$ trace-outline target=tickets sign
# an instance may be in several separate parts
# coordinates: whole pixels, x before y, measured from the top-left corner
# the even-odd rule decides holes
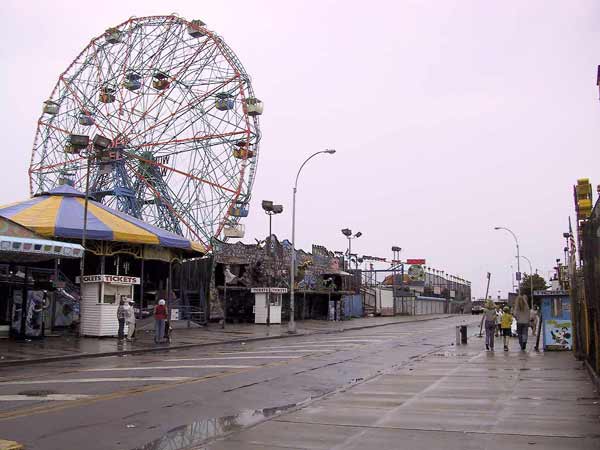
[[[258,287],[256,288],[251,288],[251,293],[269,293],[280,294],[284,294],[288,292],[288,288],[270,287],[261,287],[263,288]]]
[[[102,282],[106,283],[126,285],[140,285],[140,277],[135,277],[119,275],[109,275],[105,274],[103,275],[91,275],[83,276],[83,283],[98,283]],[[82,277],[76,277],[76,283],[80,283]]]

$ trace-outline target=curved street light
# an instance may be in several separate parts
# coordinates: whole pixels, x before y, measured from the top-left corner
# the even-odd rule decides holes
[[[337,151],[333,149],[328,149],[316,152],[311,155],[303,162],[298,171],[295,179],[295,183],[293,189],[293,198],[292,221],[291,252],[290,277],[290,320],[288,323],[288,333],[296,333],[295,319],[294,314],[294,293],[295,271],[295,217],[296,197],[298,181],[301,171],[309,160],[320,154],[333,154]]]
[[[494,230],[504,230],[509,232],[513,237],[515,241],[517,254],[517,271],[518,277],[517,282],[519,282],[521,277],[520,268],[520,261],[519,244],[518,239],[514,232],[508,228],[504,227],[494,227]]]
[[[531,307],[533,307],[533,275],[532,264],[529,258],[525,256],[521,255],[520,256],[520,257],[525,259],[528,263],[530,268],[530,275],[529,273],[530,281],[530,297]]]

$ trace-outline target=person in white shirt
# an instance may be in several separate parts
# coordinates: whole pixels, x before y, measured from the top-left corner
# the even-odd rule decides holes
[[[496,337],[501,336],[501,323],[503,312],[501,308],[498,308],[496,312]]]
[[[129,308],[127,309],[126,316],[126,322],[128,326],[127,340],[132,342],[135,329],[136,325],[135,311],[134,307],[134,303],[131,299],[129,302]]]
[[[539,316],[539,312],[537,306],[535,306],[531,309],[530,314],[530,327],[532,328],[532,332],[533,336],[536,336],[538,326]]]

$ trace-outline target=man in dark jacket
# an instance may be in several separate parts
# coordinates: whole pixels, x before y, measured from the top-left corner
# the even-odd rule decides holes
[[[121,300],[118,307],[117,312],[117,317],[119,325],[118,334],[118,339],[122,340],[124,337],[124,328],[125,324],[126,314],[125,301]]]

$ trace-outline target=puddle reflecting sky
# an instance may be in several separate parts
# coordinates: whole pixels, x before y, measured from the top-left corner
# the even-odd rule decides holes
[[[133,450],[176,450],[191,449],[202,450],[201,444],[207,441],[232,432],[238,431],[244,428],[258,423],[280,413],[300,405],[297,403],[292,404],[256,410],[245,410],[236,415],[213,418],[198,421],[172,429],[160,438]]]

